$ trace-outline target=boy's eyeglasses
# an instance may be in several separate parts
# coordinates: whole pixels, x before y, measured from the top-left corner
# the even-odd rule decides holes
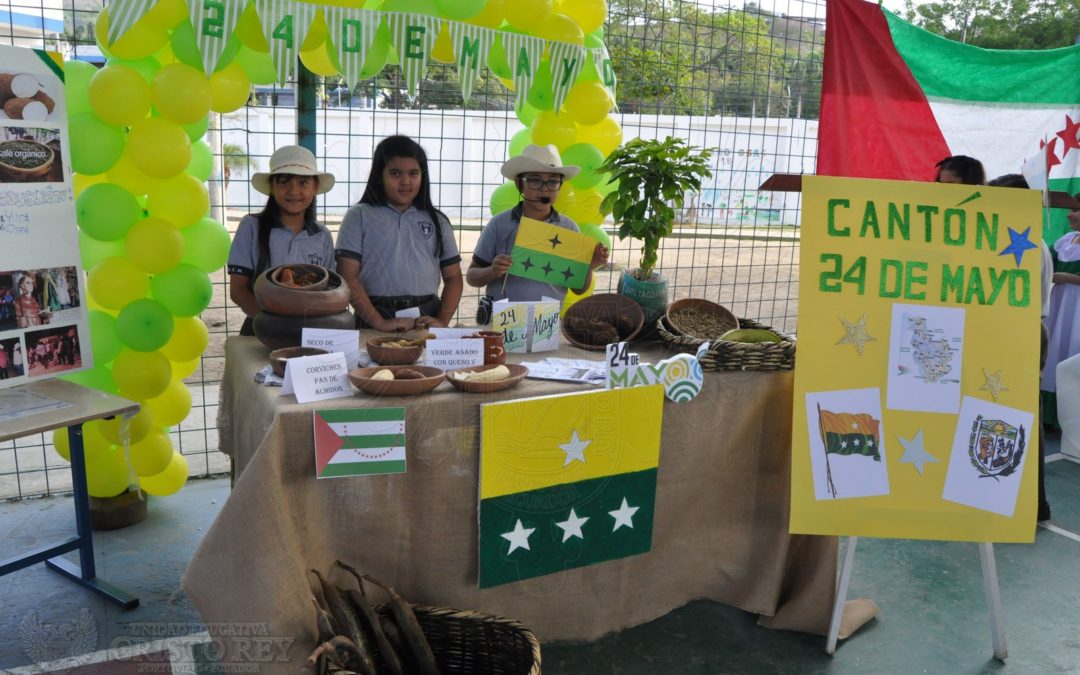
[[[563,183],[562,178],[545,179],[538,177],[524,177],[524,182],[527,187],[534,190],[539,190],[545,187],[549,190],[554,191],[560,189]]]

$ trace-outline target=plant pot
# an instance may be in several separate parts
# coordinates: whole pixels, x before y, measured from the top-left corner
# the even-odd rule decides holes
[[[631,270],[624,270],[617,287],[619,293],[635,301],[642,309],[644,316],[644,327],[638,338],[652,336],[656,331],[656,321],[665,313],[668,302],[668,289],[667,280],[654,273],[649,281],[643,281],[634,277]]]
[[[289,265],[295,268],[311,268],[323,273],[322,282],[306,286],[296,287],[284,286],[274,281],[275,275],[282,267],[272,268],[259,275],[253,286],[253,292],[257,303],[263,311],[282,316],[307,317],[334,315],[347,310],[350,294],[349,289],[340,275],[327,269],[312,265]]]
[[[106,498],[90,497],[90,518],[91,528],[99,531],[116,529],[132,525],[145,519],[147,515],[147,495],[137,490],[130,489],[114,497]]]
[[[253,320],[253,329],[256,337],[271,351],[301,344],[303,327],[342,330],[355,330],[355,316],[347,310],[339,313],[323,316],[286,316],[265,312],[258,313]]]

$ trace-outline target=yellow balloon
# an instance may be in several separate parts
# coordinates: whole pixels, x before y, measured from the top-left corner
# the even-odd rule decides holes
[[[70,447],[69,443],[68,428],[63,428],[52,430],[52,441],[54,448],[58,455],[66,461],[70,462]]]
[[[88,98],[92,109],[103,122],[115,126],[128,126],[146,117],[150,109],[151,101],[150,85],[146,81],[135,69],[119,64],[104,67],[92,76],[88,89]]]
[[[211,100],[210,109],[219,113],[227,113],[237,110],[245,104],[251,95],[251,82],[241,63],[234,62],[214,73],[210,78],[209,83],[211,94]]]
[[[140,478],[159,474],[167,469],[172,459],[173,451],[171,440],[165,431],[159,428],[154,428],[142,439],[130,447],[128,454],[132,468]]]
[[[576,192],[574,200],[565,210],[566,214],[579,225],[583,223],[598,223],[603,221],[603,216],[600,212],[600,207],[603,197],[597,190],[591,188],[585,189],[575,188]]]
[[[147,209],[150,215],[167,220],[180,229],[195,223],[206,215],[209,208],[209,198],[205,186],[194,178],[185,174],[166,181],[156,181],[148,193]]]
[[[158,0],[153,6],[144,16],[145,20],[165,29],[170,29],[174,27],[182,21],[188,19],[189,13],[184,0]]]
[[[195,373],[201,364],[201,356],[188,361],[171,361],[174,378],[183,380]]]
[[[142,489],[150,495],[159,496],[168,496],[180,490],[186,482],[188,477],[188,467],[187,460],[181,455],[174,451],[166,470],[151,476],[140,477],[139,482]]]
[[[87,488],[91,497],[105,498],[114,497],[126,491],[129,485],[128,476],[129,471],[123,452],[115,446],[110,446],[110,448],[92,461],[87,461],[86,468]]]
[[[322,10],[320,8],[316,13],[303,42],[300,46],[300,52],[311,51],[325,43],[329,35],[329,30]]]
[[[608,155],[622,143],[622,129],[616,120],[612,116],[607,116],[597,124],[577,127],[577,142],[590,143],[597,147],[604,156]]]
[[[534,30],[537,35],[546,39],[551,40],[576,44],[580,46],[584,46],[584,33],[575,20],[565,14],[557,12],[551,12]]]
[[[169,35],[165,28],[151,21],[139,20],[132,26],[112,44],[108,43],[109,18],[108,9],[102,9],[95,23],[95,35],[98,45],[102,46],[107,53],[123,59],[138,59],[153,55],[169,40]]]
[[[151,178],[166,179],[182,174],[191,160],[191,140],[179,125],[161,118],[144,118],[133,124],[129,132],[127,150],[136,167]]]
[[[185,240],[178,230],[169,222],[159,218],[149,217],[135,224],[129,231],[125,240],[125,248],[128,258],[143,271],[149,274],[156,274],[164,272],[179,264],[183,256]]]
[[[568,216],[571,209],[570,205],[576,203],[576,190],[570,183],[564,183],[554,203],[555,209],[560,212],[567,212]]]
[[[585,35],[591,33],[602,27],[608,13],[607,0],[570,0],[561,4],[561,10],[576,22]]]
[[[580,80],[571,87],[564,102],[563,109],[577,124],[588,126],[600,123],[608,114],[613,104],[610,93],[601,82],[594,80]]]
[[[494,29],[500,26],[505,16],[507,0],[488,0],[484,8],[480,13],[465,20],[466,23]]]
[[[161,116],[179,125],[190,124],[206,116],[210,109],[211,99],[211,88],[204,73],[189,65],[182,63],[174,63],[161,68],[155,76],[151,86],[152,94],[152,102]]]
[[[100,456],[109,449],[112,443],[103,433],[103,420],[94,420],[83,425],[83,445],[85,462],[88,462]],[[69,427],[53,430],[52,439],[55,450],[63,459],[70,462],[70,444]]]
[[[309,50],[301,51],[299,54],[301,60],[308,69],[314,73],[325,77],[329,77],[338,74],[338,70],[330,56],[328,49],[332,47],[327,40]]]
[[[249,3],[241,15],[235,31],[243,45],[255,51],[262,52],[269,52],[269,44],[264,35],[260,21],[255,9],[255,3]]]
[[[140,442],[153,429],[154,421],[152,413],[144,407],[140,409],[137,413],[129,418],[122,416],[116,416],[110,419],[101,421],[100,430],[103,436],[112,443],[122,447],[125,442],[125,433],[127,437],[126,440],[129,445]]]
[[[178,425],[187,417],[192,405],[192,399],[190,391],[187,386],[182,380],[173,379],[163,393],[153,398],[149,399],[144,403],[152,413],[155,425],[167,427]]]
[[[454,63],[453,47],[449,29],[449,24],[444,22],[431,51],[431,58],[441,63]]]
[[[186,362],[200,357],[207,347],[209,339],[207,327],[197,315],[192,317],[178,317],[174,319],[174,326],[172,335],[166,345],[161,348],[162,353],[172,362]]]
[[[89,186],[97,183],[106,182],[107,179],[105,174],[90,175],[74,173],[73,176],[73,185],[74,195],[77,197]]]
[[[578,142],[577,135],[577,130],[573,121],[566,115],[559,115],[549,109],[538,114],[532,125],[532,143],[539,145],[555,144],[560,151]]]
[[[144,173],[136,166],[129,154],[125,151],[116,163],[105,174],[109,182],[115,183],[137,196],[145,195],[157,181]]]
[[[530,33],[553,12],[553,0],[509,0],[505,6],[505,20],[514,28]]]
[[[87,284],[90,293],[94,300],[109,309],[119,310],[135,300],[145,297],[149,289],[149,279],[146,274],[125,257],[110,257],[102,260],[89,271]]]
[[[172,374],[171,364],[160,351],[142,352],[124,347],[115,359],[113,365],[113,375],[122,396],[137,401],[144,401],[159,395],[169,386]]]

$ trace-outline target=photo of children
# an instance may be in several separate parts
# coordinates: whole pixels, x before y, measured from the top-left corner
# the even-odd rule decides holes
[[[24,374],[23,366],[24,362],[20,338],[17,337],[0,340],[0,380],[3,380],[20,377]]]
[[[63,159],[61,149],[59,131],[54,129],[13,127],[0,127],[0,183],[22,183],[63,182],[64,176]]]
[[[26,347],[26,369],[31,378],[81,367],[81,343],[76,325],[70,325],[29,332],[25,333]]]
[[[13,274],[9,272],[4,272],[0,274],[0,332],[2,332],[16,328],[16,322],[14,296],[15,291]]]
[[[25,328],[43,325],[50,322],[50,314],[45,296],[47,286],[43,275],[33,270],[13,272],[14,286],[14,302],[15,322],[16,328]]]

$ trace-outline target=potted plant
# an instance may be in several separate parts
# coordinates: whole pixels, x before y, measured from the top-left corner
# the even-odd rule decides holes
[[[612,216],[619,229],[618,238],[632,237],[642,240],[641,255],[638,269],[625,270],[618,284],[619,292],[637,301],[644,311],[647,329],[652,327],[667,305],[667,283],[655,270],[661,240],[672,233],[676,214],[683,206],[686,192],[700,190],[702,178],[712,176],[708,165],[713,151],[692,146],[682,139],[669,136],[663,140],[633,139],[612,151],[599,170],[608,173],[610,181],[618,181],[618,188],[606,196],[601,205],[601,213]]]

